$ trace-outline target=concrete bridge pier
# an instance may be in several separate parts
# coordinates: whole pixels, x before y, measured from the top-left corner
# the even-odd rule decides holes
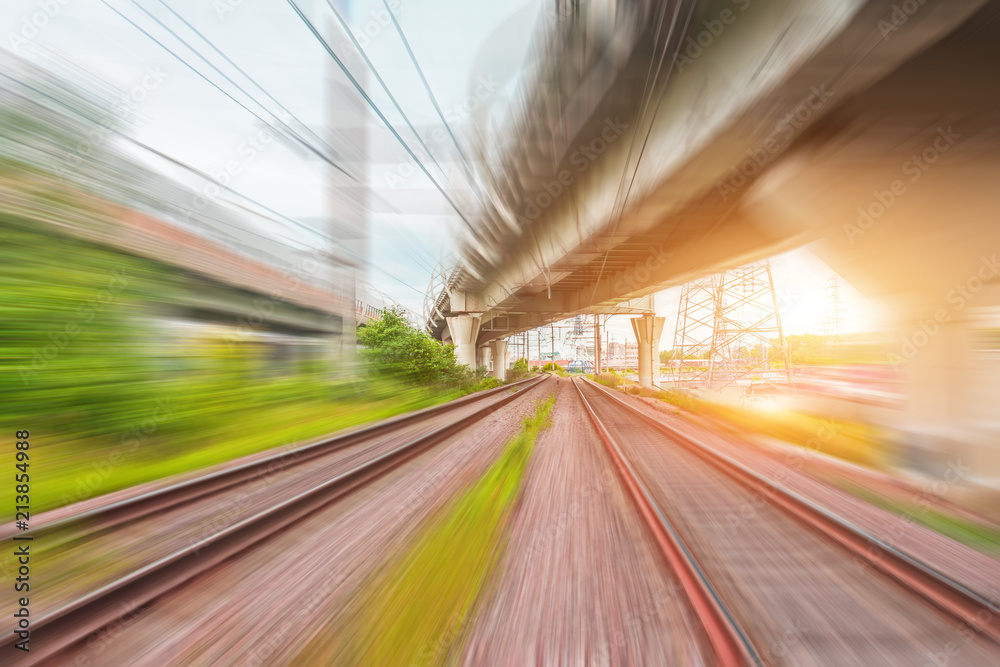
[[[479,346],[476,351],[476,368],[483,367],[490,368],[490,348],[486,346]]]
[[[632,318],[631,323],[638,342],[638,370],[640,387],[649,387],[658,383],[658,372],[655,378],[657,382],[654,382],[654,369],[658,370],[659,366],[658,354],[659,350],[659,342],[665,318],[648,315],[640,318]]]
[[[950,291],[948,300],[925,310],[922,317],[911,318],[888,357],[889,363],[904,370],[908,400],[906,428],[909,432],[904,465],[940,477],[954,476],[960,462],[963,476],[995,489],[1000,487],[1000,423],[996,407],[1000,391],[1000,281],[978,282],[970,278],[972,289]],[[946,482],[969,481],[954,478]]]
[[[497,339],[490,342],[491,353],[493,368],[491,375],[502,381],[505,380],[506,372],[507,340],[503,339]]]
[[[476,344],[482,317],[478,314],[463,314],[446,318],[451,340],[455,344],[457,362],[468,366],[472,369],[476,369],[477,361],[477,353]]]

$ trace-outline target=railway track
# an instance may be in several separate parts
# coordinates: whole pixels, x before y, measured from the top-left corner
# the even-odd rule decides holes
[[[10,664],[34,664],[50,661],[107,625],[204,573],[236,555],[291,527],[322,508],[373,481],[437,444],[453,436],[525,394],[527,390],[546,381],[548,376],[521,381],[516,392],[508,385],[482,394],[413,413],[326,440],[304,448],[308,455],[296,459],[295,466],[349,446],[410,429],[426,420],[446,417],[445,423],[430,430],[406,437],[404,441],[332,477],[295,492],[282,501],[255,512],[213,534],[165,555],[33,619],[31,652],[15,658]],[[107,508],[109,521],[117,525],[158,514],[168,508],[197,499],[203,500],[257,477],[274,460],[270,457],[252,463],[136,497]],[[103,516],[97,511],[69,520],[84,521]],[[448,420],[447,415],[459,411],[462,415]],[[39,531],[52,530],[52,525],[40,527]]]
[[[631,495],[655,533],[712,640],[717,656],[722,664],[796,664],[810,660],[819,664],[864,663],[877,653],[886,664],[910,664],[920,652],[911,644],[918,640],[930,647],[917,660],[947,656],[951,664],[996,664],[1000,653],[1000,636],[993,622],[996,607],[986,598],[820,506],[734,460],[707,447],[636,408],[604,388],[583,379],[576,386]],[[752,509],[750,519],[734,523],[733,506]],[[880,634],[881,647],[864,646],[866,635]],[[808,619],[807,626],[796,625],[795,612]],[[787,616],[781,621],[763,620],[774,614]],[[889,646],[895,646],[896,655],[885,661]],[[842,653],[824,657],[832,645]]]
[[[301,447],[271,455],[109,504],[50,521],[43,520],[27,534],[41,540],[56,532],[73,530],[85,526],[94,531],[106,530],[127,522],[142,518],[257,479],[274,471],[294,468],[336,451],[377,438],[436,416],[444,415],[509,391],[514,387],[525,387],[539,380],[537,377],[524,380],[395,417],[364,427],[341,433]],[[0,539],[8,539],[19,532],[6,525],[0,532]]]
[[[582,380],[573,382],[577,392],[629,495],[635,504],[680,583],[695,612],[703,624],[719,663],[725,667],[738,667],[742,665],[764,665],[759,652],[727,606],[716,588],[709,579],[694,554],[656,501],[627,458],[621,447],[602,422],[581,387]]]

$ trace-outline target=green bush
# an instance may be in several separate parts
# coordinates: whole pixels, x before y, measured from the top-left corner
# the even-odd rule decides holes
[[[375,373],[391,377],[408,383],[421,385],[451,383],[460,383],[476,376],[476,372],[457,364],[453,345],[444,345],[435,340],[426,332],[418,329],[411,325],[400,308],[389,308],[384,311],[381,318],[358,329],[358,341],[363,347],[359,355]]]
[[[504,382],[494,377],[485,377],[480,379],[476,385],[474,391],[480,391],[492,389],[503,385]]]
[[[525,358],[520,358],[506,371],[506,379],[508,382],[512,382],[527,378],[530,374],[528,363]]]

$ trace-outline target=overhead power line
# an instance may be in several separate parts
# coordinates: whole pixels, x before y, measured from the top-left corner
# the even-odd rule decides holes
[[[470,170],[471,163],[459,143],[441,109],[431,88],[401,27],[386,0],[382,0],[385,8],[416,70],[426,92],[444,126],[458,151],[465,172],[474,191],[479,194],[475,179]]]
[[[353,75],[308,18],[298,6],[294,0],[286,0],[317,40],[335,62],[364,100],[403,147],[421,170],[438,190],[464,223],[471,229],[473,226],[452,199],[431,174],[409,146],[403,139]]]
[[[284,127],[278,127],[273,123],[266,120],[211,79],[194,66],[108,2],[108,0],[101,0],[105,5],[187,67],[198,76],[214,87],[253,116],[263,124],[282,134],[290,135],[309,150],[353,181],[360,183],[360,180],[289,127],[275,114],[271,112],[196,49],[160,20],[143,7],[135,0],[131,2],[227,81],[241,93],[263,109]]]

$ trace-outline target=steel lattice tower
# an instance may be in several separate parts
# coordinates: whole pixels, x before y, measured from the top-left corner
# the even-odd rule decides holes
[[[680,358],[675,363],[677,379],[692,383],[702,383],[713,389],[720,389],[745,380],[765,382],[774,386],[782,375],[788,387],[792,386],[791,363],[781,324],[769,261],[764,260],[685,284],[680,302],[674,347]],[[691,360],[685,360],[686,356],[703,355],[707,352],[705,363],[690,370]],[[783,368],[774,368],[779,359]]]
[[[717,284],[717,276],[708,276],[686,283],[683,287],[681,299],[679,305],[673,348],[677,357],[671,361],[676,379],[692,382],[704,380],[707,375],[707,358],[712,348],[714,330],[716,318]],[[692,366],[692,361],[686,357],[705,358],[704,369],[700,365]]]
[[[831,276],[828,280],[826,289],[827,295],[827,309],[824,324],[824,335],[829,336],[839,336],[842,320],[842,303],[839,292],[839,280],[837,276]]]

